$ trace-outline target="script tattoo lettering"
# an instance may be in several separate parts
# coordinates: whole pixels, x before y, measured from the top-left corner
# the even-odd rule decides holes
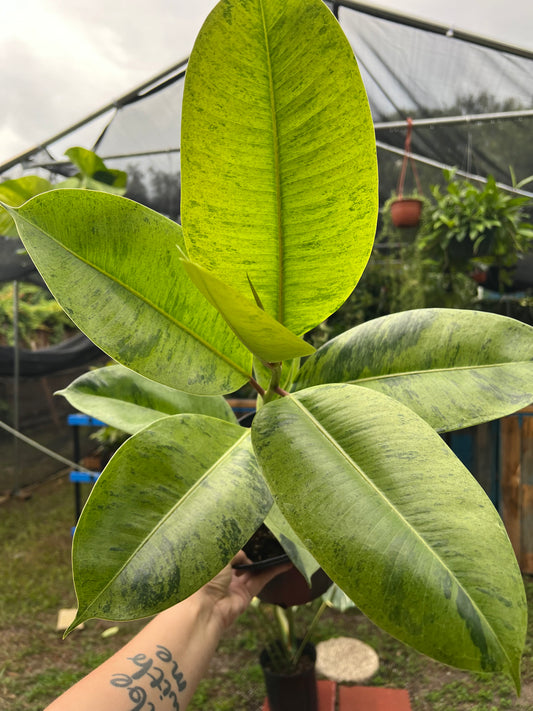
[[[114,674],[111,680],[111,685],[128,689],[129,698],[134,705],[131,709],[131,711],[140,711],[145,708],[145,704],[147,703],[146,711],[155,711],[155,707],[152,702],[147,702],[147,695],[145,689],[139,686],[132,686],[133,682],[133,678],[125,674]]]
[[[131,674],[119,673],[113,674],[110,684],[114,686],[127,689],[130,699],[134,705],[129,711],[155,711],[154,704],[147,700],[147,691],[142,687],[135,684],[144,678],[150,679],[150,688],[158,690],[160,701],[166,698],[170,699],[174,711],[179,711],[180,707],[176,692],[173,688],[174,683],[180,693],[186,688],[187,684],[177,662],[173,658],[172,654],[165,646],[157,645],[155,654],[156,662],[163,662],[162,666],[156,666],[152,658],[143,653],[139,653],[127,659],[135,665],[136,669]],[[169,669],[165,671],[165,665],[169,665]]]
[[[161,661],[173,664],[171,674],[175,681],[179,691],[183,691],[186,687],[187,683],[183,678],[183,673],[178,672],[179,667],[176,661],[172,657],[171,652],[165,647],[161,645],[157,645],[156,657]]]

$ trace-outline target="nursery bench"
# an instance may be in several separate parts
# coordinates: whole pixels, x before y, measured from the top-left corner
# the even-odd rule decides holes
[[[325,680],[319,680],[317,684],[318,688],[318,711],[335,711],[336,707],[339,711],[412,711],[408,692],[403,689],[394,689],[378,687],[352,686],[342,686],[333,681]],[[261,711],[271,711],[266,698]],[[336,706],[337,688],[338,690],[338,706]]]

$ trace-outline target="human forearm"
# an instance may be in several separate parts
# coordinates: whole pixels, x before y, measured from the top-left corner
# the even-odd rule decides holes
[[[199,681],[205,672],[222,633],[223,623],[217,611],[216,600],[202,589],[183,602],[158,615],[122,649],[50,705],[46,711],[64,711],[68,710],[85,711],[97,709],[104,711],[184,711]]]
[[[207,667],[223,631],[244,611],[251,600],[269,580],[291,566],[287,564],[253,574],[249,571],[232,569],[229,564],[212,580],[184,601],[161,613],[118,652],[48,706],[45,711],[157,711],[184,711]],[[234,565],[249,562],[242,550],[233,560]]]

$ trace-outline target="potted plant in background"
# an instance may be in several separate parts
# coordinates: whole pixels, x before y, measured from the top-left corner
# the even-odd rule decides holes
[[[270,711],[318,711],[318,698],[315,666],[316,662],[316,647],[311,641],[311,635],[315,626],[327,605],[326,601],[322,602],[302,638],[297,636],[294,612],[293,608],[283,609],[275,604],[269,617],[263,609],[264,605],[256,599],[251,603],[261,619],[264,637],[268,640],[260,655],[259,661],[263,672]],[[272,634],[273,624],[275,632]]]
[[[401,229],[418,227],[421,219],[424,201],[422,197],[423,193],[416,166],[411,154],[411,143],[413,124],[412,118],[407,117],[407,131],[405,140],[403,161],[400,175],[398,183],[397,194],[392,196],[384,206],[384,210],[390,212],[390,216],[393,226]],[[407,169],[410,164],[417,189],[412,195],[404,195],[405,181]]]
[[[498,186],[493,176],[489,176],[484,186],[477,187],[467,180],[458,179],[453,171],[443,171],[446,184],[444,192],[439,186],[432,186],[431,191],[435,204],[429,209],[419,236],[419,248],[423,254],[442,265],[443,271],[449,274],[451,281],[457,272],[465,269],[465,264],[469,264],[471,269],[482,267],[496,267],[499,272],[499,290],[503,289],[520,256],[529,250],[533,242],[533,226],[527,222],[525,208],[530,201],[529,197],[510,194]],[[520,182],[519,187],[529,180]]]
[[[319,565],[373,621],[406,643],[447,664],[478,671],[507,673],[519,687],[519,666],[526,628],[525,596],[517,562],[498,515],[480,487],[437,434],[505,415],[533,401],[533,328],[493,314],[432,309],[389,315],[350,330],[315,351],[302,336],[336,310],[353,290],[368,260],[374,238],[377,209],[377,170],[372,120],[353,52],[332,14],[321,0],[269,0],[234,3],[222,0],[206,20],[190,58],[184,92],[182,136],[182,227],[140,205],[115,195],[67,189],[45,193],[10,211],[29,252],[63,309],[104,351],[131,370],[180,393],[220,400],[247,382],[258,392],[258,410],[250,430],[204,411],[155,417],[122,445],[99,478],[78,523],[73,543],[73,566],[79,609],[72,627],[91,617],[122,619],[151,615],[189,595],[226,565],[262,523],[280,522],[276,533],[290,557],[309,579]],[[97,415],[106,423],[121,405],[110,401]]]
[[[390,219],[394,227],[403,229],[408,228],[417,228],[421,222],[424,203],[423,197],[417,192],[407,196],[403,195],[399,196],[394,195],[385,203],[384,208],[390,215]]]
[[[390,196],[384,204],[381,210],[382,220],[382,225],[381,234],[383,238],[395,238],[404,240],[406,232],[409,227],[415,235],[423,219],[424,212],[430,202],[421,194],[416,191],[408,195],[404,195],[400,198],[395,192]]]

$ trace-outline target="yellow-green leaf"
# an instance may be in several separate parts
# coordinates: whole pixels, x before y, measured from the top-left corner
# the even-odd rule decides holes
[[[184,259],[183,264],[191,279],[207,299],[222,315],[235,334],[250,351],[264,362],[278,362],[312,354],[315,350],[313,346],[294,334],[251,301],[199,265]]]

